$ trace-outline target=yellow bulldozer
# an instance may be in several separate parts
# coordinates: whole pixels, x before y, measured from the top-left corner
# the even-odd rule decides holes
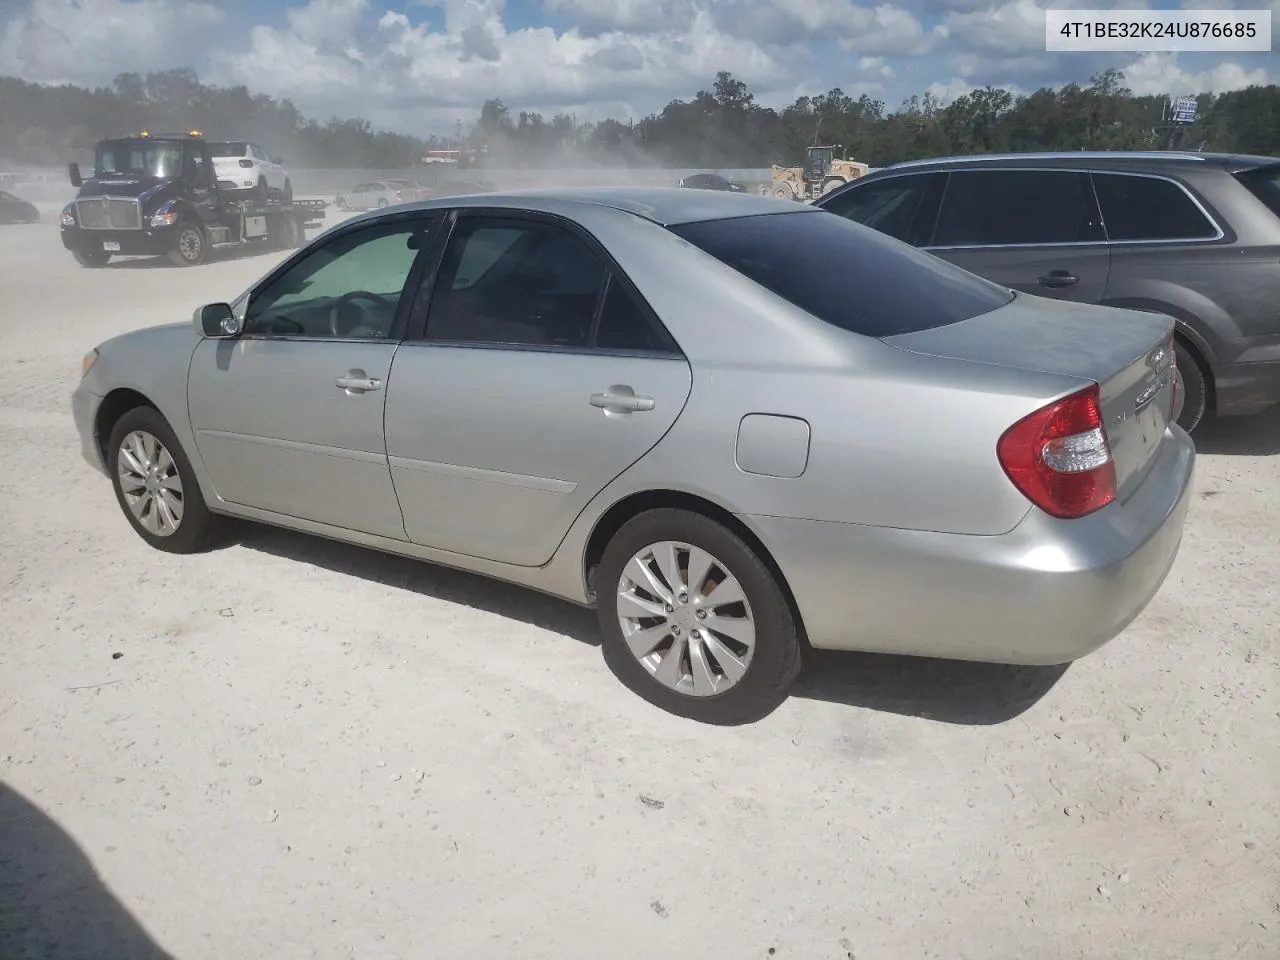
[[[837,150],[841,149],[840,145],[809,146],[805,165],[801,167],[784,167],[772,165],[771,182],[760,187],[760,193],[783,199],[810,201],[868,173],[870,168],[867,164],[849,159],[840,159],[835,156]]]

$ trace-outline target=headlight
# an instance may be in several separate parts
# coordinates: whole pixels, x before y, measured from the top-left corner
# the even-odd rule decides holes
[[[99,352],[96,347],[84,355],[82,359],[82,367],[81,378],[85,377],[95,363],[99,356]]]
[[[153,227],[160,227],[172,225],[177,219],[177,213],[173,211],[162,211],[152,215],[150,219],[150,225]]]
[[[74,227],[76,223],[74,212],[73,204],[67,204],[60,213],[60,223],[61,227]]]

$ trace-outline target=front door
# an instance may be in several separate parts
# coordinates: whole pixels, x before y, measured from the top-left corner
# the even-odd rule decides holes
[[[691,387],[690,367],[650,309],[576,230],[531,214],[460,217],[445,251],[422,334],[406,342],[395,356],[387,404],[387,451],[409,538],[422,545],[513,564],[537,566],[549,560],[579,513],[598,492],[652,448],[675,422]]]
[[[231,503],[390,538],[405,539],[403,524],[388,465],[383,430],[384,403],[393,360],[408,310],[416,263],[425,256],[436,218],[418,213],[342,231],[269,278],[247,301],[244,334],[231,340],[203,340],[195,352],[189,376],[190,415],[198,449],[218,496]]]
[[[1110,267],[1110,256],[1088,173],[1078,171],[1026,169],[982,169],[950,172],[932,239],[924,249],[959,266],[1011,289],[1046,297],[1097,304],[1103,297]]]

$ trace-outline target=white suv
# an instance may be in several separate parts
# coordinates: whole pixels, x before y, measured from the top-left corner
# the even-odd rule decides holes
[[[248,191],[257,199],[277,198],[288,200],[292,199],[293,191],[288,174],[279,157],[274,157],[259,145],[243,141],[209,142],[219,187],[224,190],[239,191]]]

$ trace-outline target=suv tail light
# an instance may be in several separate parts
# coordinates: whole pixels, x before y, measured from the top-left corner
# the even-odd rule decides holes
[[[242,168],[249,169],[253,167],[253,162],[251,159],[243,158],[238,161],[239,166]]]
[[[1115,467],[1101,414],[1099,388],[1094,384],[1031,413],[1006,430],[997,443],[997,458],[1013,484],[1039,508],[1054,517],[1068,519],[1082,517],[1111,503],[1116,495]]]

